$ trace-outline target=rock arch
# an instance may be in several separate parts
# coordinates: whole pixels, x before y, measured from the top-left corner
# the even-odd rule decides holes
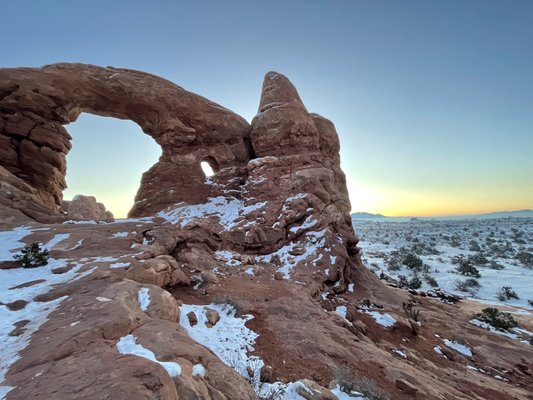
[[[167,80],[144,72],[83,64],[69,64],[65,63],[36,68],[13,68],[0,70],[0,164],[2,175],[9,175],[14,186],[21,191],[16,200],[21,204],[20,209],[33,210],[35,215],[58,212],[65,186],[66,156],[71,147],[71,138],[64,126],[76,120],[81,112],[104,116],[131,120],[136,123],[162,147],[162,154],[158,162],[144,173],[130,217],[150,215],[178,201],[193,203],[205,201],[210,189],[205,185],[203,173],[199,167],[200,161],[210,156],[217,160],[217,168],[244,167],[250,158],[250,125],[240,116],[198,95],[189,92]]]

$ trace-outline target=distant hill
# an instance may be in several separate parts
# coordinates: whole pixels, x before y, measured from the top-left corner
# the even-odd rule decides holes
[[[386,218],[384,215],[380,214],[374,214],[366,212],[355,212],[357,213],[352,213],[351,215],[353,219],[373,219]]]
[[[533,210],[527,209],[523,210],[517,211],[504,211],[488,213],[476,215],[472,215],[471,217],[478,218],[501,218],[514,217],[529,218],[533,218]]]
[[[533,218],[533,210],[529,209],[514,211],[503,211],[480,214],[474,214],[450,216],[434,217],[391,217],[380,214],[376,214],[365,212],[351,213],[352,219],[367,220],[379,220],[384,219],[390,221],[394,221],[401,222],[409,220],[421,220],[436,219],[440,220],[457,219],[475,219],[510,218],[510,217],[517,218]]]

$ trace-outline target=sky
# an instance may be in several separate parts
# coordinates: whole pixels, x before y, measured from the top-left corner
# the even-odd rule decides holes
[[[269,69],[285,74],[294,83],[308,109],[334,121],[340,138],[342,167],[346,175],[353,210],[396,216],[423,216],[452,215],[533,208],[533,1],[451,0],[357,0],[185,1],[93,0],[88,2],[57,0],[48,2],[21,0],[3,3],[0,18],[0,67],[37,66],[58,62],[77,62],[136,69],[159,75],[232,110],[250,121],[257,111],[263,76]],[[94,195],[121,218],[131,206],[143,172],[157,161],[161,148],[133,122],[83,114],[67,128],[73,137],[73,149],[68,155],[66,200],[77,193]]]

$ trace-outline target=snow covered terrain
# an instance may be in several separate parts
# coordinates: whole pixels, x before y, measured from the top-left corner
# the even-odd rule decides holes
[[[254,343],[259,335],[245,326],[246,322],[253,318],[250,314],[240,318],[236,316],[234,308],[228,304],[189,305],[184,304],[180,306],[181,310],[180,323],[190,336],[197,342],[208,348],[220,358],[222,362],[236,370],[241,375],[248,380],[256,392],[263,398],[270,398],[278,400],[306,400],[295,391],[299,388],[312,393],[312,389],[307,388],[302,382],[293,382],[286,384],[280,382],[270,383],[261,383],[259,379],[261,370],[265,365],[263,360],[259,357],[248,354],[254,351]],[[358,394],[349,395],[343,392],[338,387],[330,392],[340,400],[349,399],[356,400],[365,398]],[[214,326],[208,326],[206,313],[207,309],[215,310],[219,313],[220,319]],[[205,375],[206,371],[202,365],[194,365],[193,374]],[[197,323],[192,326],[187,316],[189,312],[194,312],[197,318]]]
[[[416,276],[421,280],[420,290],[428,290],[438,287],[445,291],[468,297],[481,302],[499,305],[509,305],[533,310],[533,218],[501,218],[500,219],[424,220],[413,219],[405,221],[374,221],[353,219],[354,229],[361,239],[360,244],[364,264],[381,277],[389,276],[398,281],[404,276],[403,282],[411,282]]]

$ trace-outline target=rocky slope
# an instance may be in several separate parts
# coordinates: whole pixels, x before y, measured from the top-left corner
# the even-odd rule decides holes
[[[265,77],[258,114],[250,124],[226,109],[158,77],[136,71],[77,64],[59,64],[36,69],[0,69],[0,215],[0,283],[0,314],[6,322],[0,333],[7,348],[0,350],[0,396],[10,399],[138,398],[143,399],[319,399],[352,398],[339,390],[339,384],[365,389],[396,399],[528,399],[533,388],[533,346],[472,325],[473,306],[462,302],[451,304],[387,287],[362,265],[349,214],[350,204],[339,158],[339,142],[333,123],[307,111],[294,87],[285,76],[270,71]],[[112,222],[72,221],[60,211],[70,139],[63,125],[75,120],[80,112],[132,119],[163,147],[161,160],[144,174],[130,219]],[[33,241],[41,243],[51,252],[48,266],[22,270],[12,255]],[[208,180],[202,173],[199,162],[207,160],[217,173]],[[420,313],[418,318],[404,311],[401,304],[410,302]],[[522,315],[519,322],[531,331],[531,316]]]

